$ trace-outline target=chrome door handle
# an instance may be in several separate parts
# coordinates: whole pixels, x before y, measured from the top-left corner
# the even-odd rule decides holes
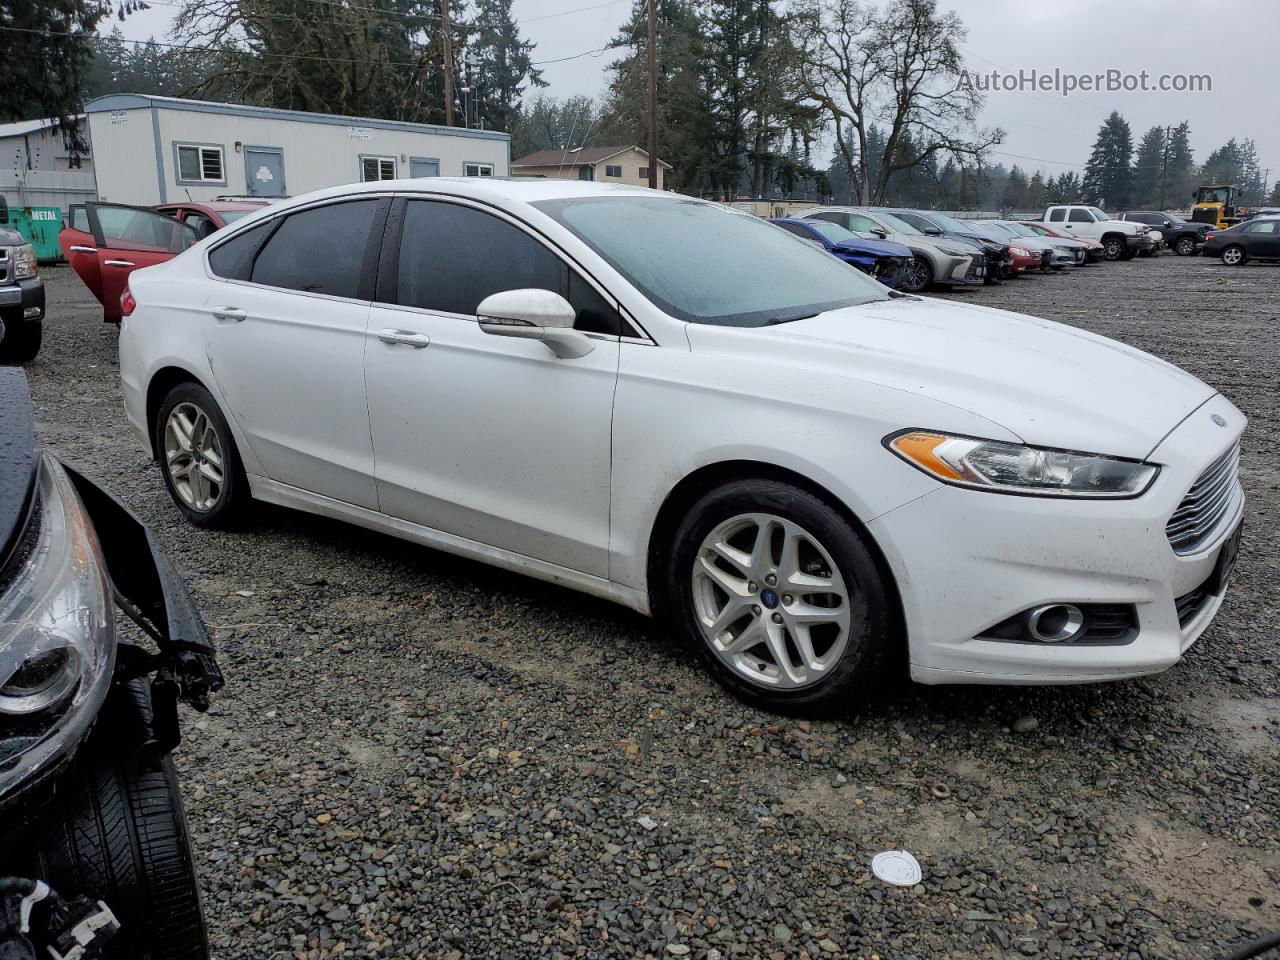
[[[411,346],[418,350],[427,347],[431,338],[425,334],[409,331],[389,328],[380,330],[377,336],[382,342],[390,344],[402,344]]]
[[[104,265],[120,267],[134,267],[137,265],[132,261],[117,259],[107,259],[103,261]]]
[[[246,319],[247,314],[244,309],[229,306],[213,307],[211,313],[215,319],[230,322],[239,322]]]
[[[73,252],[86,253],[96,253],[98,248],[79,245],[70,245],[69,250]]]

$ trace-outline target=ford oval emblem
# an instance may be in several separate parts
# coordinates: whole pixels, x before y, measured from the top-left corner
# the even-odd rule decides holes
[[[1221,415],[1214,413],[1216,414],[1212,414],[1212,421],[1220,427],[1227,427],[1227,421]]]

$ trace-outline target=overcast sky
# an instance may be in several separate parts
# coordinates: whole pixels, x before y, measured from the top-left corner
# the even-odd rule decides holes
[[[1088,74],[1113,69],[1136,74],[1208,73],[1212,78],[1211,93],[1075,93],[1065,98],[1056,93],[989,92],[982,123],[1006,129],[1006,140],[993,154],[994,160],[1051,173],[1083,168],[1098,127],[1112,109],[1118,109],[1133,128],[1135,144],[1150,126],[1190,121],[1197,162],[1232,136],[1254,138],[1263,168],[1270,167],[1272,184],[1280,174],[1280,113],[1274,103],[1274,53],[1267,48],[1280,36],[1280,0],[1238,0],[1219,6],[1199,0],[942,0],[941,7],[956,10],[969,28],[964,50],[973,71],[1015,73],[1020,69]],[[633,0],[514,0],[513,10],[526,37],[536,42],[536,60],[566,58],[605,46],[626,19]],[[542,66],[550,95],[598,94],[604,86],[609,55],[600,53]],[[129,39],[164,38],[178,0],[153,1],[152,9],[130,16],[121,27]]]

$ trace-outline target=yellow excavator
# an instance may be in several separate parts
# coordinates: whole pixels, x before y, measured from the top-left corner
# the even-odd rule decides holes
[[[1239,188],[1233,185],[1216,184],[1199,186],[1191,213],[1191,222],[1211,224],[1218,229],[1224,229],[1242,221],[1246,210],[1237,206],[1239,192]]]

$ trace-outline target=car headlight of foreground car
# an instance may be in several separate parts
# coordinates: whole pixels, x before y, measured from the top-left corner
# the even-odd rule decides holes
[[[1080,498],[1124,498],[1138,496],[1148,488],[1159,470],[1157,466],[1133,460],[918,430],[911,430],[889,436],[885,442],[890,450],[915,467],[948,484],[999,493]]]
[[[0,798],[53,765],[85,736],[107,693],[115,661],[114,613],[111,589],[97,537],[69,478],[56,461],[46,455],[39,466],[35,511],[11,564],[15,569],[0,587]]]

